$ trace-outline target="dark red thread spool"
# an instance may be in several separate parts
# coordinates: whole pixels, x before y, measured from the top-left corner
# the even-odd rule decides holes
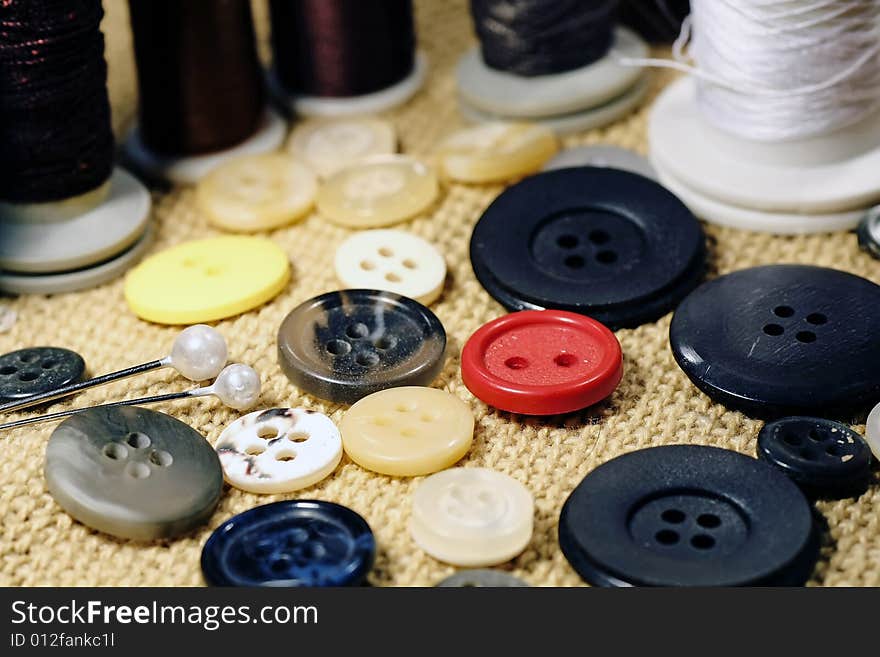
[[[262,73],[257,54],[250,4],[248,0],[129,0],[140,91],[139,132],[144,145],[153,152],[171,156],[200,155],[222,150],[237,145],[257,132],[265,118],[266,102]]]
[[[392,86],[411,74],[415,65],[415,33],[411,0],[270,0],[275,75],[286,93],[305,96],[343,98],[369,94]]]
[[[104,42],[99,27],[103,12],[100,0],[3,0],[0,4],[0,200],[15,203],[44,203],[78,196],[102,185],[112,173],[114,144],[106,84],[106,65],[103,54]]]

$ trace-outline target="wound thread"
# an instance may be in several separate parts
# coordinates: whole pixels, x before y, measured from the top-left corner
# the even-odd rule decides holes
[[[527,77],[559,73],[584,67],[602,58],[613,44],[613,31],[617,0],[471,0],[470,7],[484,62],[490,68]]]
[[[114,146],[106,81],[107,70],[104,58],[104,40],[99,28],[103,13],[100,0],[1,0],[0,5],[0,201],[16,203],[38,203],[62,200],[83,194],[102,185],[112,174]]]
[[[248,0],[129,0],[140,94],[139,115],[139,132],[145,146],[156,153],[173,156],[201,155],[235,146],[256,133],[265,116],[266,96],[257,52],[250,4]]]
[[[271,0],[270,5],[275,72],[284,89],[291,94],[321,97],[350,97],[376,92],[400,82],[412,72],[415,62],[415,32],[411,0]]]

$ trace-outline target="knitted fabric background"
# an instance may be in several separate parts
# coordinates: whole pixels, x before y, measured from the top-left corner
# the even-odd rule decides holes
[[[582,582],[563,557],[556,539],[558,514],[566,497],[588,472],[613,457],[639,448],[676,443],[715,445],[753,455],[761,423],[720,406],[695,389],[673,361],[667,338],[670,316],[637,329],[617,331],[626,359],[622,384],[608,401],[581,413],[539,420],[496,411],[475,399],[463,385],[459,371],[460,348],[476,327],[506,312],[478,285],[468,261],[468,244],[473,225],[502,186],[448,185],[433,210],[401,226],[436,244],[447,259],[450,276],[443,297],[431,307],[445,325],[450,341],[446,366],[434,385],[467,401],[476,416],[476,434],[470,453],[457,465],[490,467],[518,479],[532,491],[536,505],[534,535],[526,551],[502,568],[534,585],[578,585]],[[419,550],[409,536],[410,498],[422,478],[392,478],[368,472],[344,457],[335,473],[316,486],[290,495],[253,495],[228,487],[208,525],[176,540],[140,544],[97,533],[70,519],[48,495],[42,472],[44,449],[55,424],[41,424],[4,434],[0,440],[0,585],[201,585],[200,551],[211,530],[236,513],[284,498],[318,498],[341,503],[360,513],[375,531],[379,552],[369,580],[376,585],[431,585],[455,571]],[[82,354],[94,375],[164,356],[180,328],[154,325],[137,319],[126,307],[120,280],[93,290],[71,294],[0,299],[19,313],[13,330],[0,334],[0,354],[25,346],[52,345],[71,348]],[[275,339],[280,320],[296,305],[313,296],[337,288],[332,263],[335,247],[350,233],[313,214],[301,223],[269,233],[289,253],[294,279],[282,294],[263,307],[216,324],[230,344],[230,360],[252,364],[264,378],[261,407],[306,406],[340,420],[346,408],[304,395],[292,387],[276,364]],[[455,61],[474,40],[465,1],[416,0],[420,46],[431,59],[427,86],[410,104],[389,114],[398,129],[403,152],[428,159],[439,139],[462,124],[456,108]],[[707,226],[712,254],[711,276],[755,265],[784,262],[811,263],[850,271],[880,283],[880,263],[858,250],[854,234],[778,237]],[[875,469],[874,485],[861,498],[818,503],[829,527],[811,584],[880,586],[880,490]],[[107,49],[116,134],[124,135],[136,111],[136,81],[127,11],[124,0],[105,0]],[[217,234],[195,208],[193,189],[183,188],[153,195],[158,238],[152,252],[186,240]],[[171,370],[164,370],[87,392],[70,401],[53,405],[52,410],[186,389],[187,383]],[[172,402],[154,407],[187,422],[214,443],[225,426],[239,415],[213,399]],[[645,152],[649,101],[636,112],[606,128],[566,138],[566,145],[605,142]],[[266,17],[261,2],[255,9],[265,57]],[[652,98],[671,76],[655,71]]]

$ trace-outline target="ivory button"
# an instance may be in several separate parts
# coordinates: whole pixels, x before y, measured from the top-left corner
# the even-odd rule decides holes
[[[251,413],[240,418],[224,429],[217,442],[216,448],[227,481],[237,488],[254,493],[284,493],[308,487],[320,481],[332,473],[341,459],[342,445],[338,430],[331,420],[323,414],[303,409],[278,408]]]
[[[534,502],[531,493],[518,481],[502,473],[484,468],[454,468],[436,474],[424,480],[413,496],[410,529],[413,538],[419,547],[436,559],[458,566],[477,567],[495,565],[509,560],[523,551],[530,541],[533,529]]]
[[[310,168],[278,152],[238,157],[218,166],[200,181],[196,189],[196,199],[198,206],[212,224],[223,229],[238,232],[247,232],[273,229],[301,219],[312,207],[317,190],[317,178]]]
[[[346,239],[337,249],[334,262],[337,277],[344,287],[353,288],[386,290],[406,296],[427,305],[437,299],[442,291],[446,276],[446,265],[443,258],[434,246],[419,237],[403,231],[386,229],[359,232]]]
[[[394,128],[388,121],[372,118],[345,118],[341,119],[307,121],[296,126],[293,131],[286,147],[289,153],[312,168],[322,178],[326,178],[360,160],[370,156],[390,154],[395,153],[397,140]]]
[[[317,194],[317,206],[320,213],[329,220],[340,225],[352,228],[365,228],[387,226],[409,219],[426,210],[435,200],[439,192],[439,186],[436,174],[426,165],[412,158],[400,155],[389,155],[375,157],[343,169],[325,181]]]
[[[501,182],[522,177],[540,170],[545,163],[556,154],[558,147],[557,139],[553,131],[542,126],[525,123],[508,123],[496,122],[465,129],[455,133],[444,141],[438,152],[441,169],[444,175],[454,180],[469,183],[488,183]]]
[[[880,460],[880,403],[873,408],[868,416],[866,424],[866,440],[875,458]]]
[[[466,454],[472,442],[474,426],[474,419],[469,407],[457,397],[438,389],[422,387],[403,387],[384,390],[365,397],[351,407],[340,423],[344,449],[352,460],[366,469],[391,476],[418,476],[436,472],[452,465]]]

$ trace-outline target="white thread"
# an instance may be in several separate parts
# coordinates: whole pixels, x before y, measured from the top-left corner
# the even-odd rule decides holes
[[[723,130],[754,140],[776,142],[823,135],[856,123],[880,108],[880,0],[691,0],[691,15],[683,22],[681,34],[673,46],[673,59],[621,59],[623,65],[671,67],[691,74],[697,79],[698,103],[706,119]]]

